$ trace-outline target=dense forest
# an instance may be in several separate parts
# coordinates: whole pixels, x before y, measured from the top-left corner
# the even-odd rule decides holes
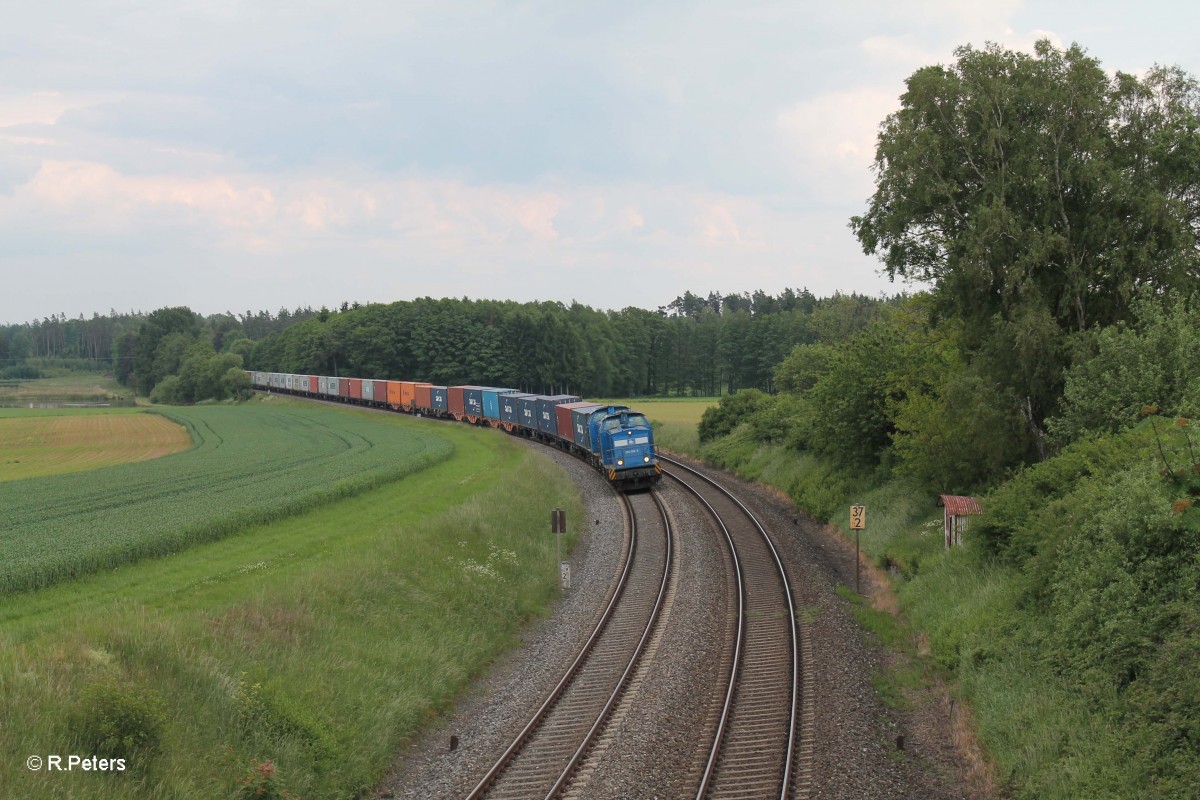
[[[272,371],[380,378],[417,378],[443,384],[482,384],[548,392],[569,391],[589,396],[713,395],[750,387],[774,391],[774,369],[795,344],[824,341],[865,325],[884,301],[853,295],[819,300],[806,291],[788,290],[776,296],[763,293],[700,297],[688,292],[656,311],[628,308],[618,311],[600,311],[578,303],[525,303],[426,298],[365,307],[309,320],[258,342],[250,356],[250,368]]]
[[[234,366],[268,371],[401,379],[417,378],[448,384],[477,383],[543,391],[568,390],[592,396],[715,395],[750,387],[774,392],[776,367],[795,345],[835,342],[866,326],[882,309],[901,300],[848,295],[817,299],[809,291],[788,289],[775,296],[764,292],[700,296],[689,291],[657,310],[601,311],[579,304],[421,298],[387,304],[344,304],[337,310],[201,316],[186,308],[160,309],[149,314],[96,316],[91,320],[50,319],[0,329],[0,347],[11,375],[34,376],[39,359],[112,369],[119,381],[150,397],[169,376],[183,377],[181,394],[172,380],[157,397],[182,402],[233,394],[217,380],[194,380],[197,369],[214,374]]]

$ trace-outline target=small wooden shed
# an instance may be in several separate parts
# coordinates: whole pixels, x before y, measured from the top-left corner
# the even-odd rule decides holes
[[[977,500],[968,496],[940,495],[937,504],[945,508],[944,519],[945,547],[949,548],[962,542],[962,534],[967,530],[969,516],[982,513],[982,509]]]

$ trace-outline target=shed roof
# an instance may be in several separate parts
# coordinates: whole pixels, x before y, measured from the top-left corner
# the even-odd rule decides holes
[[[948,513],[953,516],[966,516],[982,513],[982,508],[976,499],[968,496],[963,496],[941,495],[938,500],[938,506],[942,506],[946,508]]]

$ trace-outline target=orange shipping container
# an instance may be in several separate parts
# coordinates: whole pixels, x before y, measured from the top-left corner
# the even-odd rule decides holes
[[[415,382],[405,381],[400,382],[401,388],[401,407],[406,409],[410,408],[415,398]]]
[[[396,408],[400,407],[401,401],[401,383],[397,381],[387,381],[387,387],[386,396],[388,404]]]

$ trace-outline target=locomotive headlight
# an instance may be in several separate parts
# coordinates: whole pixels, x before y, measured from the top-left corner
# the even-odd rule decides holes
[[[648,462],[647,463],[650,461],[650,457],[648,456],[644,456],[644,462]]]
[[[619,466],[623,466],[624,462],[620,458],[617,462],[618,467]]]

